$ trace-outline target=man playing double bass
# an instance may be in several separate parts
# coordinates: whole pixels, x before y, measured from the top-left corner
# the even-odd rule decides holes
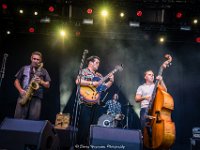
[[[141,104],[140,116],[141,128],[143,134],[143,130],[145,126],[145,113],[146,109],[148,109],[149,102],[151,99],[152,94],[155,86],[154,81],[154,74],[152,70],[149,70],[145,71],[144,75],[145,83],[139,86],[136,93],[135,100],[136,102],[140,102]],[[159,85],[162,87],[164,91],[167,91],[167,89],[163,80],[162,76],[158,76],[155,78],[159,80]]]
[[[166,54],[165,57],[167,59],[160,67],[155,83],[154,82],[154,75],[152,70],[147,70],[144,75],[145,83],[142,85],[138,87],[135,98],[136,102],[141,102],[141,108],[140,115],[141,125],[143,136],[143,141],[145,148],[153,149],[166,150],[170,148],[174,142],[176,133],[175,130],[175,124],[172,120],[171,118],[171,114],[174,109],[174,102],[172,97],[168,92],[167,94],[167,89],[163,81],[162,77],[162,73],[165,68],[169,66],[172,60],[172,57],[168,54]]]

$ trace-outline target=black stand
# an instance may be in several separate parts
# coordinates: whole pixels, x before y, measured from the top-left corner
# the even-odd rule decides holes
[[[71,125],[73,129],[72,131],[72,135],[70,135],[70,138],[72,142],[71,143],[71,148],[69,149],[74,149],[74,145],[76,140],[76,134],[75,130],[78,125],[79,118],[80,110],[78,113],[79,107],[79,100],[80,96],[79,93],[81,82],[82,73],[83,65],[85,61],[86,54],[88,53],[88,50],[84,50],[81,61],[80,68],[79,67],[78,77],[79,83],[78,83],[76,92],[75,101],[74,103],[72,116]]]
[[[1,88],[2,81],[4,77],[5,71],[5,66],[8,55],[8,54],[5,53],[3,59],[1,68],[0,73],[0,86]]]
[[[128,114],[129,116],[129,110],[130,108],[129,107],[133,106],[128,102],[129,103],[125,106],[127,107],[126,112],[126,126],[125,124],[124,129],[127,128],[125,129],[129,129],[129,119]]]

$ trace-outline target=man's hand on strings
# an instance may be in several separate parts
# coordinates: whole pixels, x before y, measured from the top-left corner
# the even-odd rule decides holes
[[[110,82],[114,82],[114,76],[111,72],[109,75],[109,80]]]
[[[159,75],[156,77],[157,80],[162,81],[163,79],[163,77]]]
[[[103,83],[100,81],[93,81],[92,84],[93,86],[97,87]]]
[[[151,100],[151,96],[148,95],[144,97],[144,99],[150,101]]]

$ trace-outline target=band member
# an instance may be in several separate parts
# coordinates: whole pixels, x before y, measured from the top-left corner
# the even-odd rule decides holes
[[[142,133],[143,131],[143,130],[145,126],[145,115],[144,117],[146,109],[148,109],[149,102],[151,99],[152,94],[155,86],[154,81],[154,74],[152,70],[148,70],[146,71],[145,71],[144,75],[145,83],[139,86],[136,93],[135,97],[135,101],[141,103],[140,118]],[[163,89],[163,90],[167,91],[167,89],[163,80],[162,76],[158,76],[155,78],[159,80],[159,84]]]
[[[121,114],[121,104],[118,102],[119,96],[117,93],[115,93],[112,98],[113,99],[111,99],[106,102],[104,107],[108,107],[107,111],[107,115],[108,114],[115,117],[117,114]]]
[[[88,104],[84,101],[84,97],[81,96],[80,98],[82,103],[80,105],[80,113],[78,129],[78,144],[88,145],[89,141],[89,133],[90,125],[92,124],[96,124],[97,120],[97,117],[95,112],[98,105],[97,103],[93,104]],[[91,86],[91,85],[96,87],[102,84],[100,81],[92,81],[93,78],[96,77],[102,78],[102,75],[99,73],[97,71],[99,67],[100,63],[100,58],[97,56],[89,56],[91,57],[87,58],[87,62],[88,66],[82,70],[82,74],[81,75],[77,77],[76,82],[77,85],[84,86]],[[114,80],[114,75],[112,74],[110,74],[109,79],[106,83],[102,83],[107,87],[107,89],[113,84]]]
[[[124,116],[121,111],[121,104],[118,102],[119,96],[117,93],[115,93],[112,98],[113,99],[111,99],[106,102],[104,107],[108,107],[107,112],[107,114],[113,117],[113,122],[115,125],[115,127],[119,127],[119,121],[123,120],[124,118]]]
[[[17,101],[14,117],[17,118],[35,120],[39,120],[41,111],[41,102],[43,98],[43,92],[44,88],[49,88],[51,79],[47,71],[42,65],[42,53],[38,52],[39,51],[34,51],[31,56],[31,64],[29,65],[24,66],[19,70],[15,76],[16,78],[14,82],[14,86],[15,86],[19,93],[19,97]]]

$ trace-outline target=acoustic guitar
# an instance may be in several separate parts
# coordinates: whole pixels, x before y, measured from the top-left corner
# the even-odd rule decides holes
[[[88,103],[89,104],[94,104],[98,102],[99,102],[100,98],[101,92],[106,91],[107,88],[105,84],[105,81],[109,78],[110,74],[113,74],[117,72],[117,71],[121,71],[123,70],[123,66],[122,64],[120,65],[115,66],[115,68],[109,73],[104,77],[103,78],[95,77],[91,80],[94,81],[99,81],[103,84],[101,84],[97,87],[93,86],[94,85],[86,86],[81,86],[80,89],[80,94],[84,102]]]

